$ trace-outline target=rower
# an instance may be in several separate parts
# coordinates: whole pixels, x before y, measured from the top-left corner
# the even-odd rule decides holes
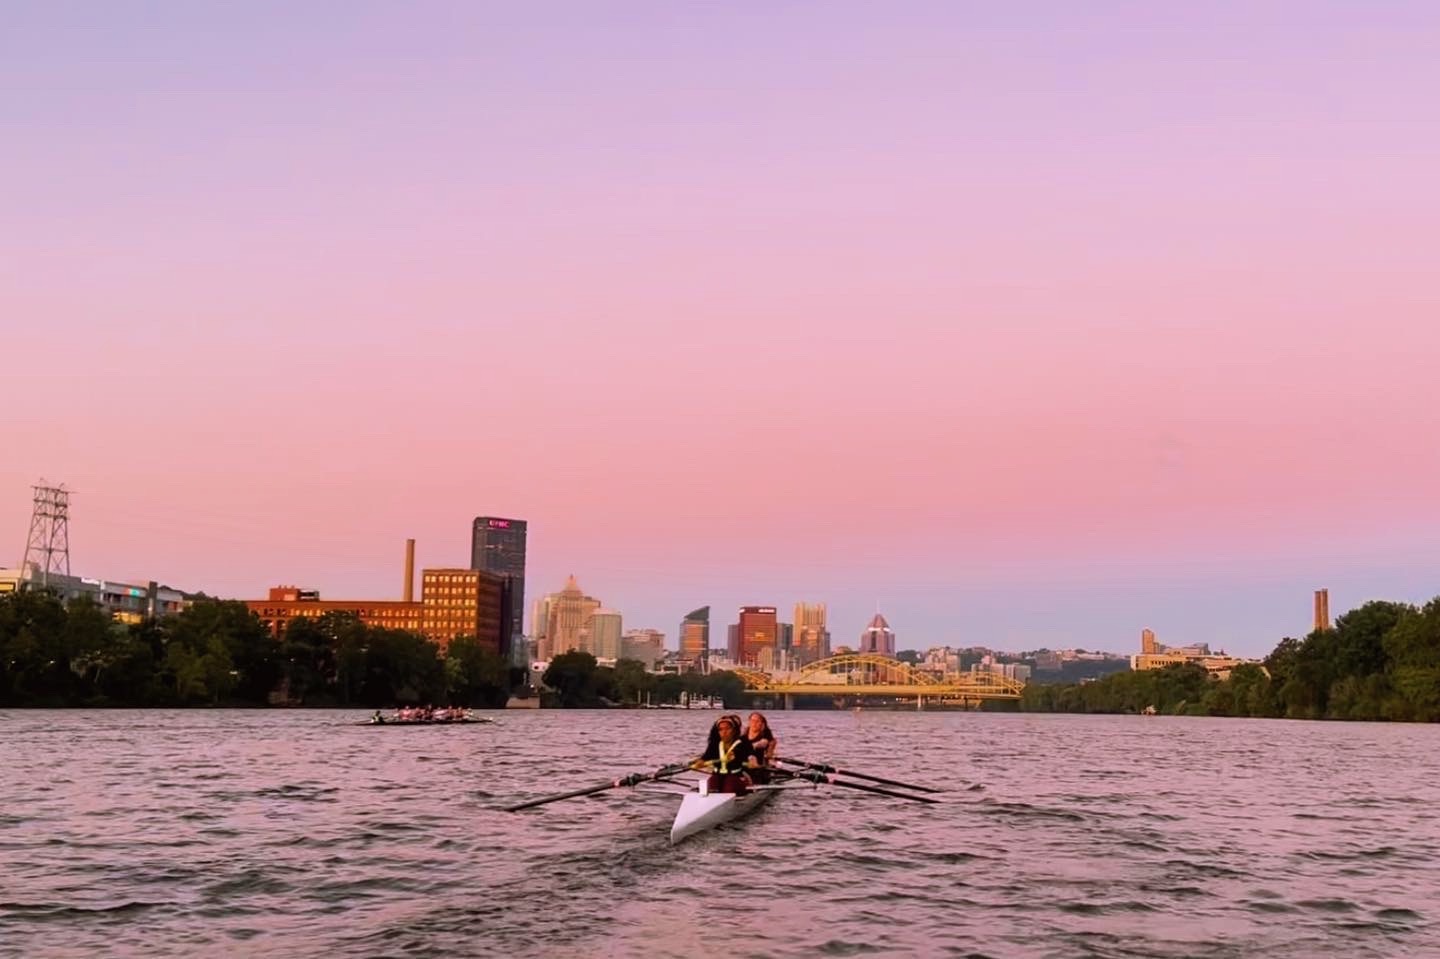
[[[769,767],[773,765],[777,747],[777,739],[769,727],[767,718],[761,712],[752,712],[749,716],[744,736],[754,753],[757,768],[750,773],[750,778],[757,784],[768,783],[770,778]]]
[[[748,791],[749,781],[745,771],[756,766],[754,754],[749,744],[740,733],[740,725],[735,717],[724,716],[715,723],[705,752],[691,764],[693,768],[711,770],[707,788],[708,792],[743,794]]]

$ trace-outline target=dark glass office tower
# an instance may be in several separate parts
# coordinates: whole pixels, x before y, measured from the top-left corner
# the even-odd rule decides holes
[[[691,667],[703,673],[708,671],[709,647],[709,619],[710,607],[706,606],[690,612],[682,621],[680,626],[679,645],[680,659]]]
[[[474,520],[472,534],[472,568],[507,577],[511,585],[509,604],[512,645],[522,643],[523,631],[524,589],[527,525],[525,520],[481,516]]]

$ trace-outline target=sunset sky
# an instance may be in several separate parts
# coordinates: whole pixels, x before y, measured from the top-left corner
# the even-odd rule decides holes
[[[32,3],[6,7],[0,55],[0,565],[16,565],[26,540],[32,485],[42,477],[71,486],[73,570],[252,599],[281,582],[317,588],[326,598],[399,597],[404,538],[416,537],[419,565],[466,565],[475,514],[530,521],[529,597],[561,588],[568,573],[636,626],[674,631],[685,611],[711,604],[718,642],[740,603],[828,602],[834,643],[852,643],[878,605],[906,648],[945,644],[1138,650],[1139,631],[1256,656],[1309,627],[1311,590],[1328,586],[1335,614],[1373,597],[1423,601],[1440,592],[1440,7],[1419,3],[383,3]]]

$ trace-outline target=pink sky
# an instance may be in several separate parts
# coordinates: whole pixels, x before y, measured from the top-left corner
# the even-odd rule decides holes
[[[43,476],[75,488],[71,551],[76,572],[249,597],[284,581],[337,597],[398,595],[403,538],[416,537],[421,565],[465,564],[470,518],[487,512],[531,521],[530,595],[559,588],[569,572],[634,625],[673,630],[687,609],[710,603],[720,629],[739,603],[829,602],[836,643],[854,640],[878,602],[906,645],[1137,647],[1139,629],[1259,655],[1308,624],[1310,590],[1329,586],[1336,613],[1373,597],[1424,600],[1440,592],[1440,419],[1435,366],[1440,357],[1439,14],[1427,5],[1224,4],[1162,14],[1140,4],[1080,15],[1068,5],[850,4],[344,4],[198,9],[188,3],[64,11],[39,3],[10,16],[0,42],[0,564],[20,559],[33,483]]]

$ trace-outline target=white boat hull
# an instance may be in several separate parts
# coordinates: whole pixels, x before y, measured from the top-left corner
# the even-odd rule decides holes
[[[731,793],[708,793],[693,792],[685,794],[673,824],[670,839],[672,844],[691,836],[745,816],[766,804],[776,794],[774,789],[761,789],[741,796]]]

